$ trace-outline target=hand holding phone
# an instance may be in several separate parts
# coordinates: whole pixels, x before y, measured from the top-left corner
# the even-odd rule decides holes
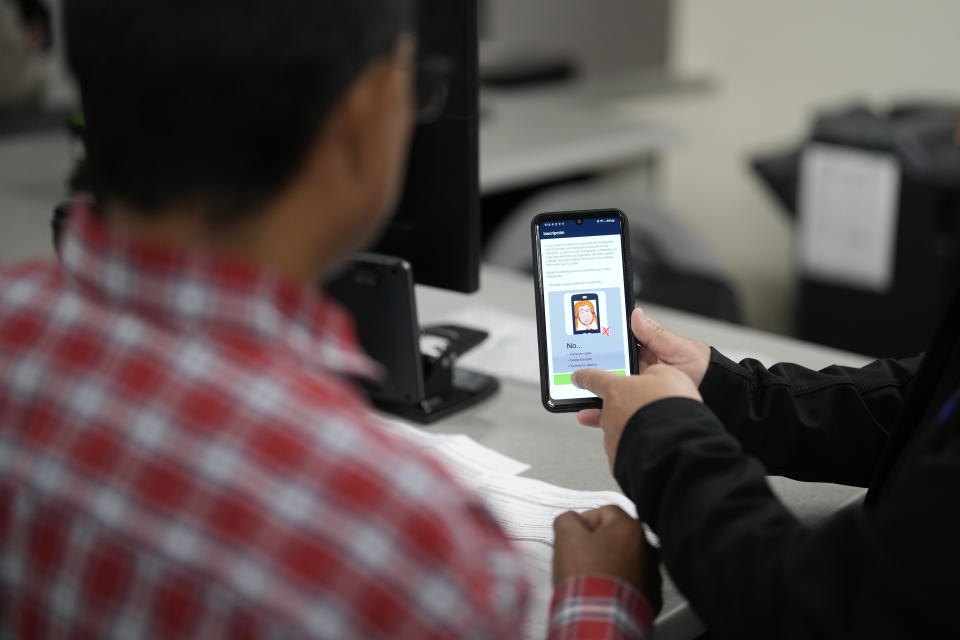
[[[594,393],[574,387],[571,376],[575,370],[595,368],[626,376],[638,372],[636,342],[629,329],[629,315],[633,306],[627,220],[621,211],[609,209],[541,214],[532,221],[532,229],[542,400],[546,409],[555,413],[600,407],[602,402]]]
[[[603,409],[587,409],[579,412],[578,419],[581,425],[603,429],[604,437],[603,442],[612,474],[620,439],[629,419],[642,408],[657,401],[669,398],[687,398],[702,402],[702,397],[690,378],[680,370],[665,364],[656,364],[646,368],[643,374],[624,378],[602,370],[590,369],[578,371],[573,378],[577,387],[591,390],[604,400]]]

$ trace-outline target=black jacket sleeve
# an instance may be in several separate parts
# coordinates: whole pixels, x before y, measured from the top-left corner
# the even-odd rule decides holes
[[[699,388],[704,400],[748,452],[764,464],[768,473],[800,480],[867,486],[923,357],[904,360],[879,360],[860,369],[836,366],[817,371],[791,364],[780,364],[768,369],[754,359],[737,364],[713,349],[711,363]]]
[[[960,446],[954,439],[920,462],[904,495],[869,509],[854,508],[839,513],[815,530],[800,524],[770,491],[762,464],[746,454],[708,407],[689,399],[667,399],[648,405],[632,417],[623,434],[615,460],[615,475],[623,490],[637,504],[639,515],[660,535],[662,557],[674,580],[714,635],[724,638],[848,638],[959,637],[952,602],[959,591],[960,559],[953,551],[960,532],[960,519],[950,500],[940,508],[935,504],[960,483]]]

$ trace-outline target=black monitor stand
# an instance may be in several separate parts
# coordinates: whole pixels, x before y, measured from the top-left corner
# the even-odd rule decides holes
[[[366,385],[375,406],[387,412],[418,423],[429,424],[467,408],[494,394],[500,386],[496,378],[455,366],[459,357],[482,342],[488,335],[483,331],[452,325],[440,325],[421,328],[418,324],[411,266],[402,259],[374,254],[362,254],[350,262],[339,275],[326,285],[325,289],[354,315],[360,340],[368,354],[385,367],[385,377],[376,384]]]
[[[384,410],[410,420],[426,424],[439,420],[469,407],[494,394],[499,388],[499,381],[491,376],[456,366],[457,358],[484,340],[488,334],[482,331],[454,325],[435,325],[423,327],[420,331],[420,337],[435,337],[447,342],[440,353],[420,353],[424,388],[424,397],[415,403],[393,402],[373,397],[374,404]]]

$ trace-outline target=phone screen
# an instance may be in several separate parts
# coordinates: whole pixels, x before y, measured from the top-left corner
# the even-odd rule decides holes
[[[566,214],[555,214],[539,217],[534,222],[534,240],[537,244],[539,273],[538,308],[541,313],[541,360],[542,377],[546,378],[544,403],[550,410],[573,410],[590,404],[569,401],[596,400],[596,396],[572,385],[572,372],[582,368],[598,368],[627,376],[632,370],[631,343],[627,319],[629,314],[627,288],[629,279],[624,252],[625,221],[619,212],[603,212],[606,216],[555,219]]]

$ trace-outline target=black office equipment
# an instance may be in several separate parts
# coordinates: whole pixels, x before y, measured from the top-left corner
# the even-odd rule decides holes
[[[416,282],[468,293],[479,289],[480,237],[479,170],[479,141],[477,7],[476,0],[422,0],[419,4],[419,48],[422,61],[446,59],[450,67],[446,90],[447,102],[438,118],[417,126],[412,143],[405,191],[394,218],[374,251],[404,258],[413,266]]]
[[[427,424],[494,394],[499,385],[494,378],[455,367],[458,356],[487,337],[483,331],[451,326],[419,328],[412,281],[468,293],[479,289],[480,241],[477,56],[477,0],[420,0],[419,13],[420,76],[436,70],[438,60],[444,60],[446,70],[445,105],[430,105],[435,117],[419,124],[414,135],[404,196],[393,219],[371,255],[358,256],[327,289],[355,315],[361,340],[368,353],[384,365],[388,374],[381,384],[370,388],[371,399],[383,410]],[[422,339],[431,339],[440,346],[434,350],[421,350]]]
[[[410,265],[402,259],[374,254],[362,254],[357,256],[333,279],[326,284],[326,292],[351,310],[356,320],[358,337],[366,352],[377,359],[384,368],[384,377],[371,388],[371,397],[389,403],[414,404],[424,396],[424,389],[412,275]]]
[[[356,320],[358,337],[366,352],[384,367],[384,377],[375,383],[365,383],[373,404],[384,410],[417,422],[430,423],[469,406],[493,394],[498,388],[497,379],[455,367],[458,357],[487,338],[486,332],[450,325],[420,328],[418,324],[411,266],[403,259],[375,254],[360,254],[348,263],[339,275],[326,284],[326,292],[351,310]]]
[[[960,275],[960,141],[956,140],[960,117],[960,107],[953,105],[905,104],[884,113],[860,107],[822,115],[816,122],[809,142],[890,154],[896,160],[901,175],[892,284],[887,291],[878,292],[800,275],[796,313],[797,337],[845,349],[879,356],[906,357],[923,351]],[[754,169],[792,216],[796,217],[802,152],[792,149],[780,154],[772,154],[753,159]]]

